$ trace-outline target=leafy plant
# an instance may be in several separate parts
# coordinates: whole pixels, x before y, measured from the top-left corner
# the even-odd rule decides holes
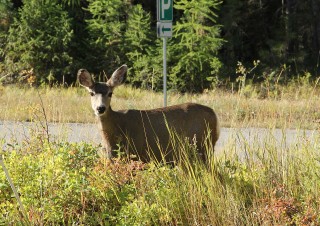
[[[253,61],[253,65],[251,68],[247,68],[240,62],[237,63],[237,66],[236,73],[239,75],[236,80],[239,84],[239,95],[247,95],[251,93],[252,93],[252,86],[251,86],[248,84],[247,83],[248,78],[246,77],[250,74],[257,68],[260,63],[260,61],[259,60],[255,61],[257,60]],[[253,78],[251,81],[252,82]]]
[[[201,225],[255,225],[267,222],[271,224],[320,224],[319,174],[319,154],[317,150],[319,143],[318,138],[313,143],[309,141],[288,147],[284,145],[279,147],[274,137],[267,137],[260,146],[256,142],[250,143],[236,131],[237,138],[231,140],[231,147],[240,142],[246,148],[242,156],[231,148],[222,155],[213,157],[210,168],[191,158],[186,158],[174,168],[154,163],[145,164],[140,162],[117,160],[112,164],[97,155],[97,147],[85,143],[73,144],[65,142],[48,142],[40,137],[39,145],[27,144],[12,146],[10,150],[1,152],[5,163],[19,193],[27,213],[27,218],[23,218],[18,212],[17,205],[3,171],[0,169],[0,222],[4,224],[18,224],[22,222],[33,224],[133,225],[178,225],[190,225],[194,223]],[[183,153],[190,151],[192,156],[193,144],[183,139],[177,139],[175,149],[180,148]]]

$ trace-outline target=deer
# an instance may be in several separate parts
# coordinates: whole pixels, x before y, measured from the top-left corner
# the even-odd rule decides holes
[[[91,96],[91,106],[97,119],[97,122],[102,138],[105,154],[108,159],[112,159],[115,155],[120,145],[124,147],[126,155],[137,156],[140,161],[147,162],[154,158],[158,161],[172,162],[176,161],[176,157],[172,142],[171,131],[191,141],[195,141],[197,153],[201,158],[205,160],[207,155],[206,151],[205,142],[209,142],[211,155],[213,154],[215,145],[219,136],[219,129],[217,116],[212,108],[202,105],[194,103],[188,103],[148,110],[135,110],[133,109],[113,111],[110,104],[113,92],[116,87],[124,83],[126,79],[128,66],[124,64],[113,72],[110,78],[105,82],[95,82],[93,76],[85,69],[79,69],[77,74],[80,85],[87,89]]]

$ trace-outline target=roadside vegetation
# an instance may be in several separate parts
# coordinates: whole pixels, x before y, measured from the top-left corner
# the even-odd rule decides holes
[[[206,90],[202,93],[187,93],[183,94],[173,91],[169,91],[168,98],[168,104],[172,105],[187,102],[194,102],[206,105],[213,108],[217,113],[222,127],[246,127],[287,128],[316,129],[319,127],[320,119],[320,92],[318,80],[312,80],[309,74],[305,74],[284,84],[273,82],[277,80],[266,80],[259,84],[254,84],[250,81],[246,81],[243,76],[239,76],[238,81],[230,85],[218,88]],[[13,85],[0,87],[0,119],[10,121],[34,121],[38,119],[38,115],[43,111],[42,104],[46,114],[46,120],[50,122],[56,122],[65,123],[70,122],[91,123],[95,123],[95,118],[92,112],[90,102],[90,97],[86,90],[80,87],[71,87],[67,88],[46,86],[41,88],[35,88],[27,85],[23,86],[16,86]],[[163,106],[163,93],[135,88],[128,86],[120,86],[115,90],[111,105],[114,110],[127,109],[151,109]]]
[[[236,135],[224,149],[223,153],[212,158],[208,167],[195,159],[186,158],[174,168],[153,161],[147,164],[131,161],[117,160],[112,164],[97,155],[98,148],[86,143],[51,142],[44,136],[35,136],[21,144],[11,144],[8,150],[0,152],[19,193],[24,207],[22,211],[6,179],[4,172],[0,169],[0,224],[5,225],[160,225],[320,225],[320,180],[319,176],[320,168],[319,159],[320,136],[312,140],[300,139],[290,146],[280,145],[272,135],[265,137],[261,144],[247,142],[240,134]],[[192,154],[195,146],[191,143],[178,139],[177,151]],[[235,149],[237,141],[246,148],[244,153],[238,153]]]
[[[117,159],[113,165],[97,155],[101,147],[86,143],[52,142],[48,133],[37,134],[35,130],[33,135],[20,144],[13,142],[7,145],[7,150],[0,151],[4,162],[20,195],[25,211],[21,210],[3,171],[0,169],[0,223],[4,225],[26,224],[33,225],[49,224],[108,225],[320,225],[320,163],[320,136],[310,140],[306,137],[299,138],[291,145],[279,144],[272,133],[259,142],[249,142],[240,134],[234,134],[218,156],[212,157],[209,168],[200,162],[186,158],[174,168],[153,161],[147,164]],[[280,128],[317,129],[319,121],[319,90],[317,82],[304,75],[286,85],[262,83],[258,87],[243,79],[234,86],[240,88],[236,91],[220,88],[205,91],[201,94],[182,94],[169,92],[169,105],[189,101],[201,103],[214,108],[217,112],[222,126],[242,127],[261,126],[269,128]],[[1,120],[26,120],[38,123],[42,131],[41,122],[79,122],[94,123],[94,117],[90,108],[89,96],[83,88],[77,87],[62,88],[56,87],[44,87],[40,88],[11,86],[2,86],[0,90],[0,102]],[[137,108],[144,109],[162,106],[163,94],[124,86],[116,90],[112,102],[113,109]],[[193,154],[194,145],[183,140],[178,140],[177,151]],[[243,147],[241,152],[236,148],[239,144]]]

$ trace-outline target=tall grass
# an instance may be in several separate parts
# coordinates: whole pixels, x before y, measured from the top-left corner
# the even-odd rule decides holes
[[[9,145],[7,150],[0,153],[18,191],[26,211],[25,215],[19,211],[18,204],[6,179],[4,171],[0,170],[0,224],[7,225],[29,224],[34,225],[176,225],[320,225],[320,151],[320,138],[317,134],[311,139],[303,135],[288,146],[284,140],[279,142],[270,129],[270,133],[262,138],[258,134],[252,134],[253,142],[237,130],[220,153],[210,157],[208,166],[194,158],[195,144],[174,136],[174,146],[183,160],[174,167],[159,164],[155,161],[145,164],[140,162],[117,160],[112,164],[97,155],[99,148],[86,143],[53,142],[45,136],[33,135],[26,143]],[[198,102],[214,108],[218,115],[222,126],[242,127],[259,126],[270,128],[278,127],[284,130],[289,127],[318,129],[319,111],[319,91],[317,87],[306,83],[302,86],[292,85],[285,87],[277,87],[276,91],[270,88],[263,99],[254,86],[245,86],[239,94],[217,89],[194,95],[170,93],[169,103]],[[8,86],[0,88],[0,119],[5,120],[14,120],[41,121],[45,110],[47,120],[58,122],[94,122],[94,117],[90,108],[89,97],[84,89],[74,88],[63,89],[59,88],[21,88]],[[118,87],[112,100],[112,106],[115,110],[129,108],[148,109],[162,106],[162,94],[125,87]],[[209,153],[212,147],[207,147]],[[42,105],[38,93],[41,95]]]
[[[217,112],[221,126],[228,127],[258,127],[299,128],[318,129],[320,120],[320,90],[316,84],[311,83],[301,84],[297,82],[284,86],[279,86],[274,90],[270,88],[266,92],[264,87],[258,87],[251,85],[246,85],[243,92],[231,92],[228,90],[219,89],[209,90],[201,94],[181,94],[170,92],[168,96],[168,104],[171,105],[187,102],[194,102],[206,105],[213,108]],[[41,109],[40,95],[43,101],[48,120],[52,122],[76,122],[93,123],[95,120],[91,108],[89,95],[86,90],[80,87],[62,88],[42,88],[38,89],[25,87],[8,86],[4,87],[0,87],[0,120],[27,121],[32,121],[36,120],[36,116]],[[163,106],[163,100],[162,93],[137,89],[126,86],[121,86],[115,90],[111,105],[114,110],[127,109],[151,109]]]
[[[320,137],[310,140],[297,139],[297,143],[290,145],[279,145],[276,138],[271,133],[258,143],[247,141],[244,135],[233,136],[221,155],[211,156],[209,166],[194,158],[195,144],[177,139],[175,147],[183,161],[173,168],[153,161],[147,164],[117,159],[113,165],[97,155],[97,148],[84,143],[72,144],[66,142],[48,143],[46,139],[39,137],[32,142],[12,147],[7,151],[3,151],[4,161],[18,190],[27,213],[25,218],[19,213],[17,201],[13,198],[11,189],[5,178],[4,174],[0,169],[0,222],[5,225],[24,222],[32,225],[53,224],[106,225],[320,225],[320,219],[320,155],[319,151]],[[234,148],[239,141],[245,149],[240,152]]]

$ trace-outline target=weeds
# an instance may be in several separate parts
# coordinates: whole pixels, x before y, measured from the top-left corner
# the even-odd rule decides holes
[[[62,142],[48,144],[46,140],[39,142],[42,146],[35,150],[33,145],[26,143],[21,146],[16,146],[7,151],[2,151],[3,158],[24,204],[30,224],[130,225],[286,225],[320,225],[319,174],[320,170],[319,137],[311,141],[306,140],[290,147],[278,145],[272,137],[266,137],[259,146],[248,141],[241,135],[230,141],[245,144],[245,153],[237,153],[227,148],[223,154],[211,158],[211,168],[206,167],[201,161],[192,161],[193,144],[178,139],[177,146],[186,157],[175,167],[160,165],[153,161],[147,164],[135,161],[116,160],[113,165],[97,155],[97,148],[85,143],[73,144]],[[17,209],[18,205],[6,180],[4,173],[0,170],[0,221],[4,224],[19,224],[24,220]],[[186,155],[190,150],[191,156]]]
[[[276,78],[265,85],[263,82],[261,86],[254,85],[247,79],[241,93],[231,93],[221,89],[209,90],[201,94],[178,94],[173,92],[169,94],[168,104],[170,105],[188,102],[194,102],[206,105],[213,108],[219,117],[220,125],[224,127],[266,127],[314,129],[318,129],[320,118],[319,93],[318,81],[311,82],[307,75],[303,76],[285,86],[277,82],[277,75],[272,75]],[[72,122],[95,123],[90,106],[90,99],[87,94],[82,89],[74,88],[20,88],[12,86],[0,87],[0,117],[2,120],[17,121],[36,121],[35,112],[41,112],[44,107],[46,115],[48,122],[58,122],[63,123]],[[114,110],[129,109],[152,109],[162,106],[163,99],[162,94],[150,91],[145,91],[124,86],[116,90],[111,105]],[[43,103],[39,102],[38,92],[40,93]]]
[[[239,132],[234,135],[222,154],[209,157],[210,167],[206,167],[201,161],[194,161],[195,146],[193,142],[176,137],[173,144],[182,160],[174,167],[159,164],[153,160],[147,164],[137,161],[116,160],[112,165],[97,155],[99,147],[84,143],[76,144],[49,139],[49,135],[45,122],[51,121],[66,122],[76,121],[91,122],[89,99],[82,90],[75,88],[64,89],[56,88],[51,89],[43,88],[39,90],[42,100],[41,104],[34,88],[0,87],[1,118],[7,120],[25,120],[42,122],[32,133],[31,137],[21,144],[9,145],[6,151],[0,153],[20,196],[25,209],[27,218],[23,217],[4,172],[0,170],[0,224],[5,225],[27,224],[36,225],[179,225],[320,225],[320,156],[319,151],[320,137],[297,139],[295,144],[288,146],[280,141],[280,145],[271,132],[262,140],[251,142]],[[243,95],[231,94],[222,90],[214,90],[195,95],[170,94],[171,102],[178,103],[190,101],[202,103],[215,108],[223,126],[265,126],[269,128],[279,127],[318,128],[319,112],[319,97],[318,81],[312,82],[307,74],[287,86],[282,86],[279,82],[280,75],[274,75],[264,86],[267,91],[263,94],[247,80],[242,83]],[[162,105],[162,95],[125,87],[119,87],[112,104],[117,110],[133,107],[147,109]],[[239,153],[236,147],[240,144],[243,151]],[[208,146],[206,151],[210,152],[212,147]]]

